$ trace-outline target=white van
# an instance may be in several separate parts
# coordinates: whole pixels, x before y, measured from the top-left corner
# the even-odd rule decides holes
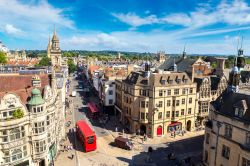
[[[76,91],[72,91],[72,92],[71,96],[74,97],[76,97]]]

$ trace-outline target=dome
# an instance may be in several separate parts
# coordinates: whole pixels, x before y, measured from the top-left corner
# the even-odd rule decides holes
[[[41,94],[40,90],[36,88],[32,90],[32,95],[37,95]]]
[[[45,102],[42,97],[41,94],[40,90],[36,88],[34,89],[33,89],[31,93],[32,93],[32,97],[31,98],[28,102],[29,105],[40,105],[45,103]]]

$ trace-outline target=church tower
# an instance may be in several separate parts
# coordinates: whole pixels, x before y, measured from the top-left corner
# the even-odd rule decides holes
[[[52,41],[52,42],[50,50],[50,54],[52,66],[61,66],[61,50],[59,46],[59,38],[57,36],[56,31],[55,29],[53,34]]]

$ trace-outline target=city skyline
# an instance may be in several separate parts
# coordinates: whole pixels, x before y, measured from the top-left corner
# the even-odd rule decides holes
[[[110,1],[106,3],[100,0],[88,1],[82,1],[78,0],[68,1],[51,0],[47,1],[33,0],[11,1],[11,2],[0,0],[1,19],[0,28],[0,40],[11,49],[44,49],[50,35],[55,26],[61,42],[61,48],[67,50],[71,49],[92,50],[110,50],[125,51],[148,52],[156,52],[160,50],[170,53],[181,53],[185,44],[187,53],[208,54],[236,54],[237,42],[237,36],[240,35],[244,37],[243,47],[247,56],[250,51],[248,47],[249,42],[250,16],[250,2],[242,0],[228,1],[210,1],[206,3],[196,0],[185,2],[173,2],[161,0],[156,4],[152,1],[136,1],[130,0],[122,2]]]

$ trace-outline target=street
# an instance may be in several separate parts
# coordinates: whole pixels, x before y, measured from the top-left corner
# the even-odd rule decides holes
[[[191,155],[196,156],[200,155],[202,151],[203,141],[203,136],[199,136],[188,139],[184,139],[179,141],[167,143],[166,142],[157,144],[156,143],[152,144],[142,143],[140,137],[136,137],[133,135],[125,133],[125,137],[131,138],[134,144],[134,148],[130,151],[121,149],[114,146],[113,143],[115,137],[123,134],[122,130],[122,126],[119,126],[117,133],[115,130],[115,124],[118,124],[116,117],[111,117],[111,120],[106,123],[108,124],[101,124],[96,120],[89,120],[86,116],[85,112],[87,111],[86,100],[91,101],[97,103],[99,102],[98,96],[92,93],[91,92],[89,97],[84,96],[83,87],[87,85],[83,82],[72,78],[71,83],[71,91],[77,91],[76,97],[69,97],[73,99],[72,114],[72,122],[80,120],[85,120],[95,132],[97,136],[97,150],[92,152],[85,153],[80,142],[72,134],[68,134],[69,142],[73,144],[75,151],[76,158],[70,160],[67,154],[68,152],[64,152],[65,154],[60,154],[55,164],[59,166],[69,163],[71,165],[83,166],[88,165],[99,166],[101,165],[106,166],[111,165],[109,166],[142,165],[140,166],[147,165],[176,165],[176,160],[168,160],[167,156],[170,152],[174,152],[178,156],[189,156]],[[152,147],[153,151],[151,155],[152,163],[146,163],[145,161],[148,155],[148,147]],[[79,89],[79,83],[82,87]]]

